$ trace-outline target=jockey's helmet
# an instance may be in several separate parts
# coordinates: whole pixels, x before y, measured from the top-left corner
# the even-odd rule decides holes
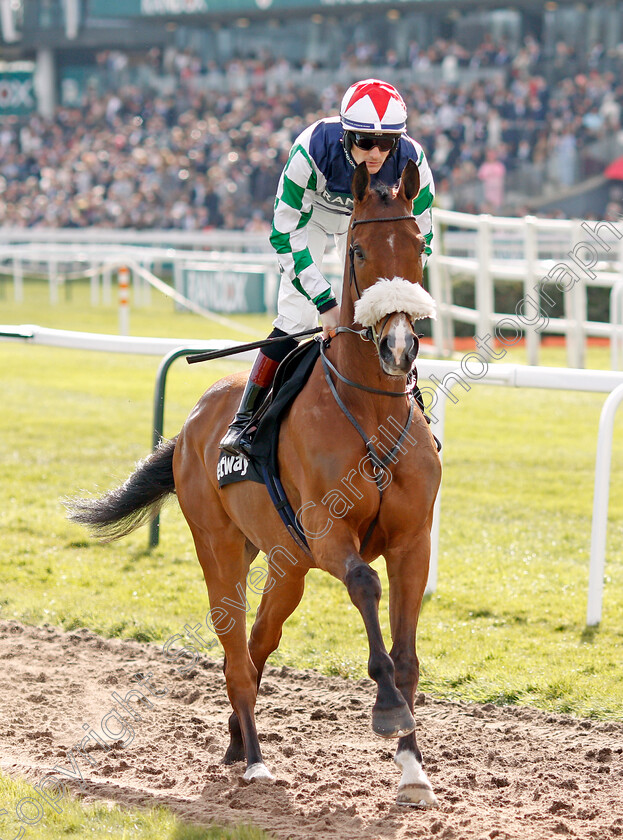
[[[402,134],[406,130],[407,110],[404,101],[396,89],[391,84],[375,79],[367,79],[358,82],[349,87],[342,100],[340,111],[340,118],[344,130],[353,132],[390,133]]]
[[[379,145],[381,149],[393,151],[401,134],[406,131],[407,110],[403,99],[393,85],[376,79],[366,79],[351,85],[343,96],[340,109],[340,118],[344,133],[344,145],[347,153],[354,142],[362,148],[370,148],[372,144]],[[374,135],[374,140],[372,137],[362,138],[361,135]]]

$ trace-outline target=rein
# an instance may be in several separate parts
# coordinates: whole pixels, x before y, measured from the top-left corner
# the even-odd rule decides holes
[[[411,395],[409,390],[397,392],[388,391],[364,385],[349,379],[341,374],[326,356],[324,348],[324,342],[320,342],[320,353],[325,370],[330,369],[340,381],[352,387],[374,394],[395,397],[402,397]],[[359,335],[365,340],[370,340],[365,337],[367,330],[361,332],[344,328],[337,328],[335,333],[342,332],[352,332]]]
[[[320,342],[320,355],[323,366],[323,371],[329,388],[338,406],[361,437],[374,467],[374,477],[379,493],[379,508],[368,528],[360,546],[360,552],[364,551],[372,535],[380,514],[380,507],[383,497],[383,476],[389,464],[395,460],[398,452],[401,451],[403,442],[407,436],[412,423],[415,403],[414,397],[410,391],[392,392],[365,386],[352,381],[341,375],[337,369],[327,358],[324,347],[324,342]],[[372,439],[368,437],[365,431],[340,397],[331,375],[332,371],[338,379],[346,384],[367,392],[386,396],[401,397],[407,396],[409,400],[409,414],[405,425],[399,438],[395,443],[394,447],[382,457],[377,450]],[[363,331],[358,331],[347,328],[337,328],[342,332],[351,332],[362,335]]]

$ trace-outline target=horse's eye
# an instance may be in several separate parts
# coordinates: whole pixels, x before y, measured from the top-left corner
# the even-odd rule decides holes
[[[360,245],[354,245],[353,247],[353,251],[354,255],[357,259],[361,261],[365,260],[365,255],[363,250]]]

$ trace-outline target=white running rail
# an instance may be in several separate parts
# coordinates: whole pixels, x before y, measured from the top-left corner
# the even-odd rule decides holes
[[[623,398],[623,373],[597,370],[579,370],[504,364],[485,365],[476,377],[469,378],[469,385],[478,384],[608,393],[601,414],[598,433],[595,473],[587,611],[586,623],[590,626],[600,624],[602,612],[611,457],[615,414]],[[112,352],[164,355],[176,348],[188,346],[208,349],[219,349],[235,345],[233,341],[189,341],[185,339],[142,338],[83,333],[43,328],[31,325],[0,325],[0,340],[16,340],[53,346]],[[423,394],[432,398],[425,404],[433,420],[432,428],[443,443],[447,393],[453,375],[466,379],[470,368],[461,362],[421,359],[417,363]],[[437,587],[439,542],[441,517],[441,488],[436,501],[432,537],[430,569],[426,592],[433,592]],[[422,381],[434,375],[442,385],[435,390],[427,389]],[[256,354],[252,351],[235,356],[242,360],[252,360]]]

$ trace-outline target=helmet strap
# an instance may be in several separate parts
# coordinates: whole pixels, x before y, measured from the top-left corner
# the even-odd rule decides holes
[[[343,146],[346,158],[348,162],[354,169],[357,165],[353,158],[351,154],[352,142],[352,137],[351,133],[347,130],[345,130],[341,141]]]

